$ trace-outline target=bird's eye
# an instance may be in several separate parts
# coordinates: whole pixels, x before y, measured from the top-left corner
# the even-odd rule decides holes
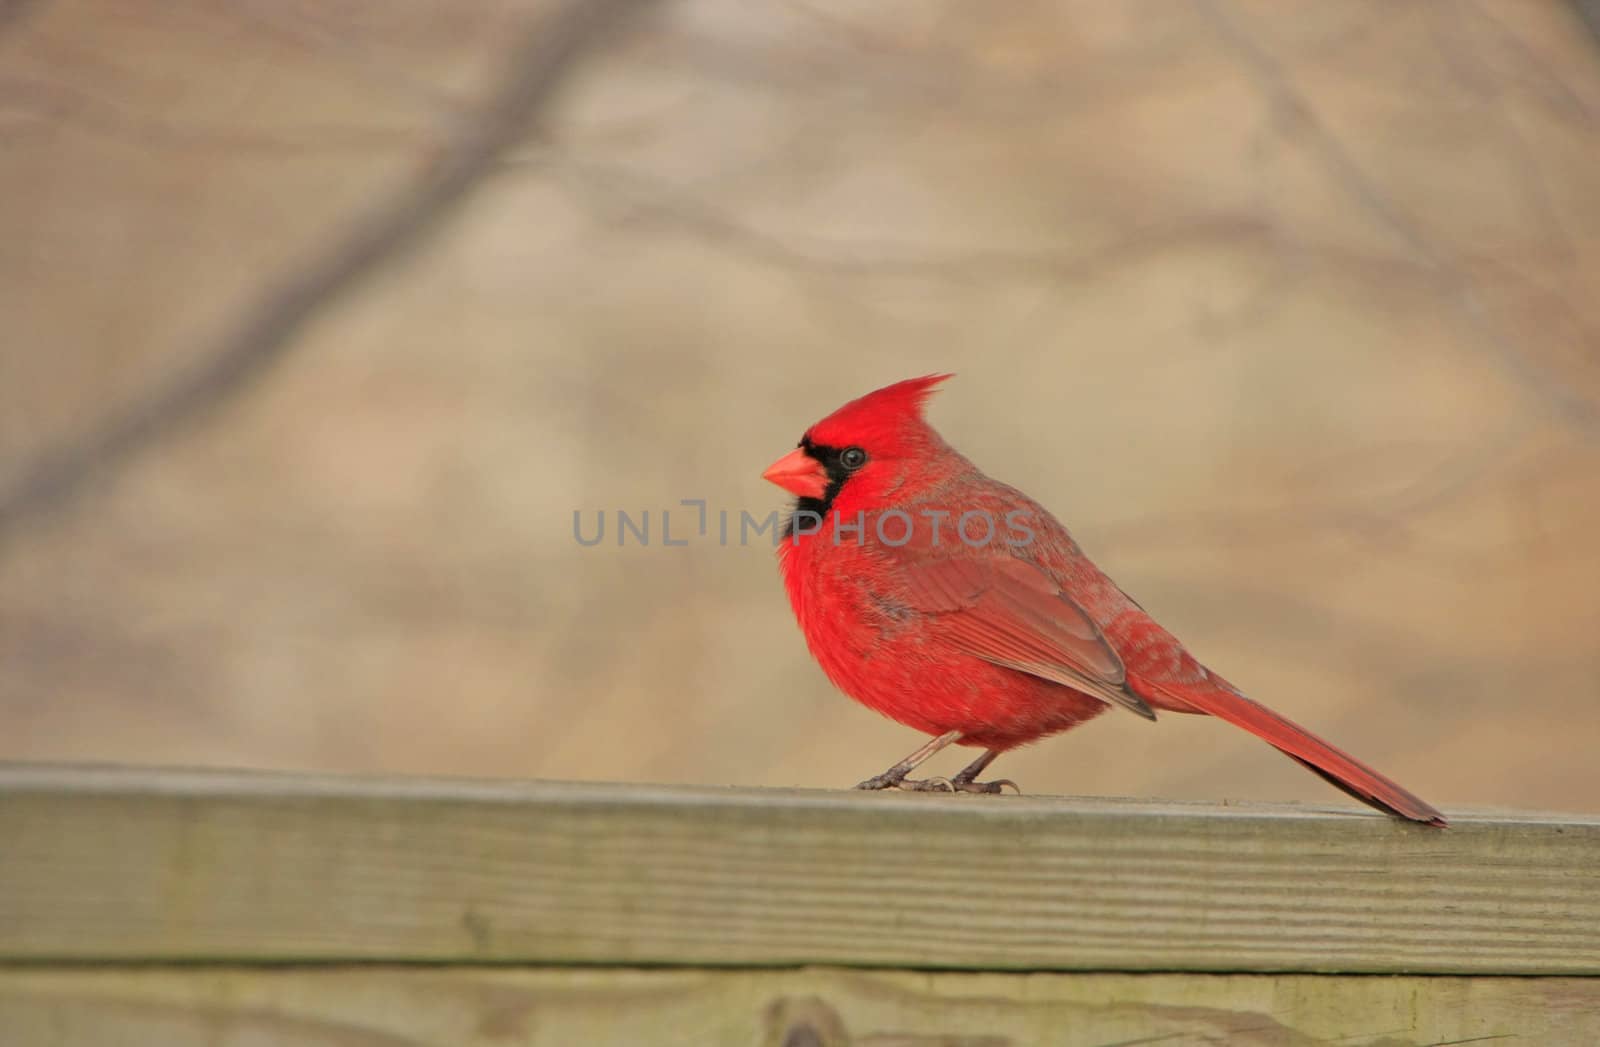
[[[845,469],[853,471],[862,467],[867,461],[868,455],[859,447],[851,446],[840,453],[840,463]]]

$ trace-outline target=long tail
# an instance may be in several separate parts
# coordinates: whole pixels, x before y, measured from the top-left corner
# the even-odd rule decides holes
[[[1129,682],[1135,691],[1155,700],[1157,708],[1165,707],[1214,715],[1261,738],[1347,794],[1375,808],[1406,819],[1441,828],[1447,826],[1446,818],[1435,808],[1390,779],[1266,707],[1232,690],[1230,685],[1214,676],[1208,682],[1193,684],[1166,684],[1129,673]]]

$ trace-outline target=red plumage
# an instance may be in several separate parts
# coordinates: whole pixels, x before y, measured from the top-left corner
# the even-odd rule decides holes
[[[1060,523],[1026,495],[989,477],[945,443],[923,418],[923,405],[944,374],[900,382],[850,402],[807,430],[799,448],[770,466],[765,476],[798,496],[795,518],[779,549],[784,584],[809,648],[832,681],[858,701],[937,740],[861,787],[946,787],[998,792],[998,783],[976,783],[975,774],[1001,752],[1077,725],[1117,704],[1154,720],[1156,710],[1214,715],[1255,734],[1361,801],[1404,818],[1443,827],[1443,815],[1403,787],[1242,694],[1200,663],[1089,560]],[[952,780],[906,781],[916,763],[949,742],[984,748],[985,755]]]

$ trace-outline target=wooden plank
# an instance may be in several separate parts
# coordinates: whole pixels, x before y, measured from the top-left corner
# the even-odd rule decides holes
[[[1007,1047],[1011,1045],[1206,1044],[1285,1047],[1465,1043],[1500,1039],[1542,1045],[1600,1044],[1600,979],[1156,974],[1108,975],[928,974],[846,971],[415,968],[0,969],[0,1034],[6,1043],[59,1047],[128,1043],[183,1047],[292,1043],[300,1047],[400,1047],[404,1045],[681,1045],[697,1047]]]
[[[347,779],[225,773],[16,767],[0,773],[0,959],[510,962],[628,964],[831,965],[1012,970],[1158,970],[1600,974],[1600,820],[1592,816],[1454,814],[1454,828],[1437,832],[1361,812],[1055,799],[736,790],[587,784]]]

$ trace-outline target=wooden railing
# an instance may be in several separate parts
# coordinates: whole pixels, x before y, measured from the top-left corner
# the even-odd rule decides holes
[[[1431,1044],[1503,1037],[1524,1044],[1600,1044],[1600,817],[1452,811],[1452,829],[1436,831],[1353,810],[1021,798],[385,779],[74,767],[0,768],[0,1044],[600,1044],[949,1045],[1162,1043]]]

